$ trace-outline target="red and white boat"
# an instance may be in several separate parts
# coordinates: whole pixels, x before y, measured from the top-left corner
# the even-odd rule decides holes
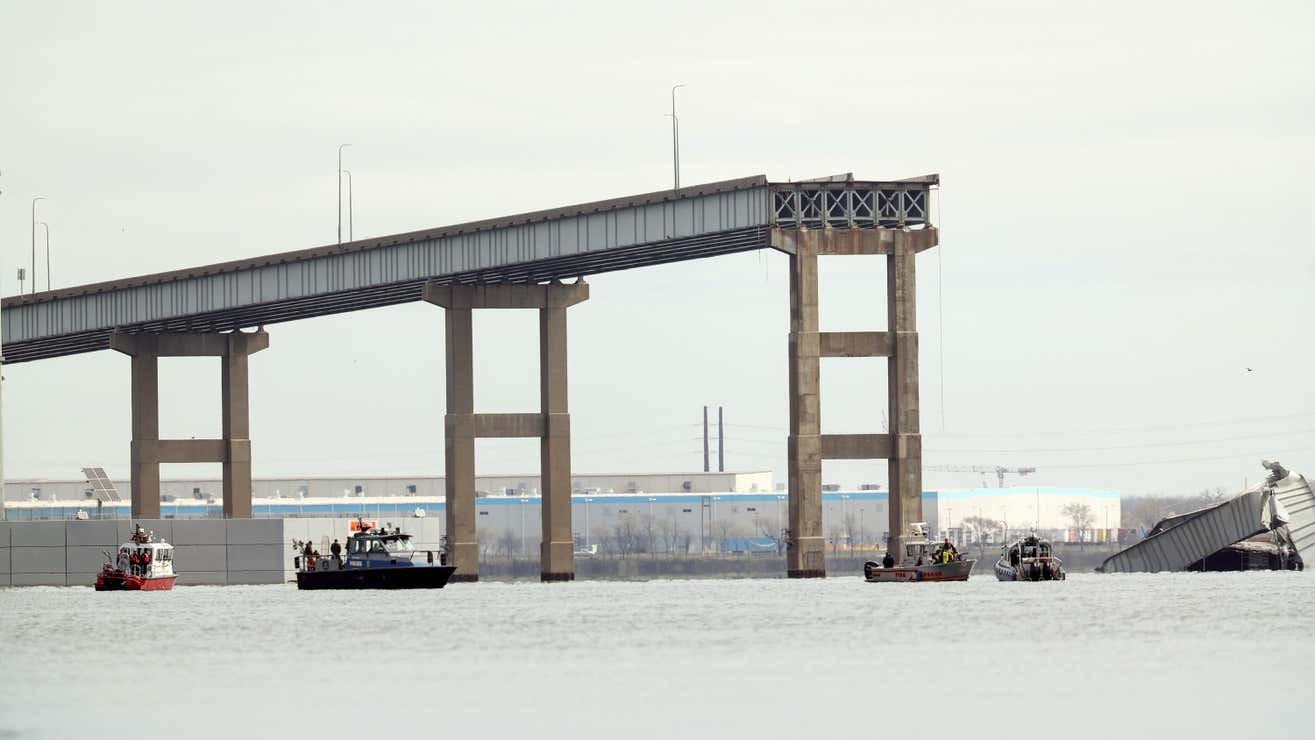
[[[929,541],[926,523],[919,522],[911,524],[911,532],[904,542],[905,552],[902,561],[896,562],[892,552],[880,563],[868,561],[864,566],[865,580],[869,582],[920,582],[943,581],[967,581],[976,559],[963,559],[947,539],[944,544],[935,546]]]
[[[118,549],[116,557],[106,552],[107,562],[97,577],[94,588],[98,591],[126,590],[135,591],[171,590],[177,578],[173,569],[173,547],[165,541],[155,539],[152,532],[142,529],[138,524],[130,541],[123,543]]]

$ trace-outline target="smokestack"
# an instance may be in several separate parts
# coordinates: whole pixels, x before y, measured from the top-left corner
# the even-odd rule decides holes
[[[703,470],[705,473],[710,472],[709,437],[708,406],[703,406]]]
[[[724,422],[723,407],[718,406],[718,450],[719,472],[725,472],[724,457]]]

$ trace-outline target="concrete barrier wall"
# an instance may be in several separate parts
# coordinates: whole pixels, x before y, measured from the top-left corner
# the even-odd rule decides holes
[[[328,543],[335,537],[345,542],[348,531],[347,520],[286,520],[141,520],[141,526],[175,546],[174,563],[179,585],[276,584],[295,579],[291,539],[329,538],[321,550],[327,554]],[[48,522],[0,522],[0,587],[30,585],[91,586],[108,554],[130,538],[133,525],[126,521],[52,521]]]

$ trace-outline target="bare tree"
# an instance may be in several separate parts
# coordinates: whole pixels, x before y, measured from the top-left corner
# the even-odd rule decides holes
[[[844,535],[846,539],[848,550],[852,553],[855,543],[859,537],[859,518],[852,512],[846,512],[843,523]]]
[[[1074,529],[1078,530],[1078,535],[1080,546],[1085,546],[1085,534],[1093,522],[1094,517],[1090,506],[1086,504],[1077,502],[1071,502],[1061,507],[1061,513],[1068,518]]]
[[[613,535],[618,553],[624,557],[636,552],[642,547],[643,536],[640,526],[634,514],[625,514],[618,517],[613,527]]]
[[[657,539],[661,543],[664,550],[669,554],[674,554],[675,550],[675,522],[662,517],[656,523]]]
[[[656,524],[655,517],[647,513],[642,513],[640,517],[639,529],[642,534],[642,539],[645,551],[652,556],[656,550]]]
[[[518,534],[510,529],[505,529],[497,536],[496,543],[496,550],[500,555],[509,559],[513,559],[517,555],[520,544]]]
[[[840,541],[843,539],[845,532],[844,528],[839,524],[832,524],[827,531],[827,537],[832,547],[833,554],[837,554]]]
[[[991,534],[1001,528],[1000,523],[992,519],[980,516],[968,516],[961,521],[963,525],[973,530],[973,539],[979,547],[979,557],[984,556],[985,546]]]

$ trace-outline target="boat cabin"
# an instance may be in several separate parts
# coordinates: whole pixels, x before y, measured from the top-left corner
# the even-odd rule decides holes
[[[173,576],[173,547],[166,542],[154,540],[151,533],[138,529],[131,540],[122,544],[119,548],[115,560],[114,567],[126,574],[151,578]]]
[[[1008,559],[1011,565],[1016,566],[1022,561],[1040,559],[1050,559],[1053,555],[1051,543],[1033,536],[1029,536],[1008,546],[1002,547],[1002,556],[1007,549]]]
[[[385,555],[404,553],[413,553],[416,549],[409,534],[392,534],[358,533],[349,538],[347,545],[347,555]]]

